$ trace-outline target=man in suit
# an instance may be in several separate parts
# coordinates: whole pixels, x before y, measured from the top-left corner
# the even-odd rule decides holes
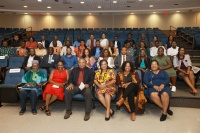
[[[23,67],[25,70],[26,71],[30,70],[32,66],[32,61],[34,60],[38,60],[40,64],[41,58],[39,56],[35,55],[35,49],[31,48],[29,50],[29,56],[26,56],[23,63]]]
[[[48,40],[47,41],[44,35],[42,35],[41,38],[41,42],[44,48],[47,49],[49,48],[49,44],[50,44]]]
[[[73,95],[79,94],[79,93],[83,95],[85,98],[85,112],[84,121],[86,121],[90,119],[90,114],[92,107],[92,95],[90,87],[91,86],[93,85],[94,76],[94,72],[86,66],[86,60],[82,58],[80,58],[78,63],[78,67],[74,68],[72,71],[68,83],[69,81],[69,84],[66,89],[65,94],[66,112],[64,119],[68,119],[72,113],[71,108],[72,99]]]
[[[96,58],[94,59],[98,59],[100,56],[101,52],[103,49],[104,48],[100,47],[100,41],[98,39],[96,42],[96,46],[92,48],[91,53],[92,51],[92,55]]]
[[[48,74],[50,74],[52,70],[56,68],[57,66],[57,64],[60,59],[60,57],[58,55],[54,54],[53,55],[54,49],[51,47],[49,47],[48,50],[48,54],[45,55],[42,60],[40,64],[40,67],[46,69],[47,69]]]
[[[118,36],[115,36],[114,39],[113,43],[115,46],[116,49],[117,47],[119,52],[121,49],[121,44],[118,40]]]
[[[126,47],[122,47],[121,52],[121,54],[117,56],[117,57],[114,63],[117,70],[118,71],[123,63],[123,62],[128,61],[133,61],[134,62],[131,56],[127,55],[127,48]]]
[[[94,34],[90,34],[90,39],[87,40],[86,44],[87,48],[91,49],[96,46],[96,39],[94,39]]]

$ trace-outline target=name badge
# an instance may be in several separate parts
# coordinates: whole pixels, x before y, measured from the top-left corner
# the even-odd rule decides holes
[[[5,56],[0,56],[0,59],[5,59]]]
[[[20,72],[20,68],[16,68],[18,69],[11,69],[10,68],[9,73],[19,73]]]
[[[51,62],[54,62],[54,60],[51,60]]]

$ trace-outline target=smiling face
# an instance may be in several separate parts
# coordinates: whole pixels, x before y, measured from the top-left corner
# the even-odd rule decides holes
[[[83,68],[82,69],[86,67],[86,60],[82,58],[80,60],[79,58],[78,64],[79,68]]]
[[[130,72],[131,68],[130,63],[126,63],[125,70],[126,72]]]
[[[104,55],[103,53],[104,57],[108,57],[109,53],[110,52],[106,49],[105,51],[104,49]]]
[[[152,61],[151,66],[151,70],[153,71],[157,71],[159,68],[158,63],[156,61]]]
[[[128,54],[127,53],[127,50],[124,46],[121,50],[121,54],[124,55]]]
[[[102,39],[105,39],[106,37],[106,35],[104,34],[102,34]]]
[[[87,49],[86,48],[84,52],[85,56],[89,56],[89,50]]]
[[[185,49],[184,48],[180,48],[179,50],[179,54],[182,55],[186,54],[185,53]]]
[[[143,48],[144,48],[145,45],[144,42],[140,42],[140,47]]]
[[[102,61],[100,64],[100,68],[103,70],[107,70],[108,66],[107,62],[106,61]]]
[[[172,43],[172,47],[175,48],[176,48],[176,42],[174,40]]]
[[[158,48],[158,54],[157,52],[158,56],[163,56],[164,54],[164,49],[161,47]]]
[[[37,70],[38,72],[39,65],[37,64],[32,64],[32,71],[36,72]]]
[[[146,53],[144,49],[141,49],[140,52],[140,56],[142,57],[146,56]]]
[[[64,66],[63,62],[59,61],[57,65],[58,70],[63,70]]]

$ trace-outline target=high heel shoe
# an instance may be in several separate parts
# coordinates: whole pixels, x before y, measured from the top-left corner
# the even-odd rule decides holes
[[[113,109],[110,110],[112,110],[112,113],[110,113],[111,118],[113,115],[114,117],[114,113],[115,113]]]
[[[195,96],[197,93],[198,92],[192,91],[189,93]]]
[[[110,117],[109,115],[109,117],[105,117],[105,121],[109,121]]]
[[[136,117],[134,111],[132,114],[131,112],[131,117],[129,118],[133,121],[135,121]]]

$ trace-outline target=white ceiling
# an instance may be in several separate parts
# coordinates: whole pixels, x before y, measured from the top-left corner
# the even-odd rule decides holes
[[[8,13],[14,13],[21,14],[27,12],[27,13],[31,13],[46,14],[46,13],[57,14],[57,15],[69,13],[76,15],[81,15],[90,13],[95,14],[125,14],[133,12],[137,14],[138,13],[150,13],[155,12],[159,13],[168,12],[170,13],[178,10],[182,12],[186,12],[193,11],[191,12],[200,11],[200,0],[141,0],[143,1],[135,0],[115,0],[118,2],[115,4],[113,4],[113,0],[58,0],[58,2],[55,2],[55,0],[42,0],[42,2],[38,2],[38,0],[0,0],[0,14],[1,12]],[[103,8],[99,9],[98,10],[97,6],[101,6]],[[51,8],[47,10],[47,6],[51,6]],[[82,1],[86,3],[83,4],[79,3]],[[152,9],[151,7],[150,9],[149,5],[153,5]],[[24,6],[29,6],[26,8],[22,7]],[[174,4],[178,4],[179,5],[174,5]],[[5,6],[6,7],[1,7],[1,6]],[[126,7],[129,6],[131,7]],[[71,7],[73,8],[68,8]]]

